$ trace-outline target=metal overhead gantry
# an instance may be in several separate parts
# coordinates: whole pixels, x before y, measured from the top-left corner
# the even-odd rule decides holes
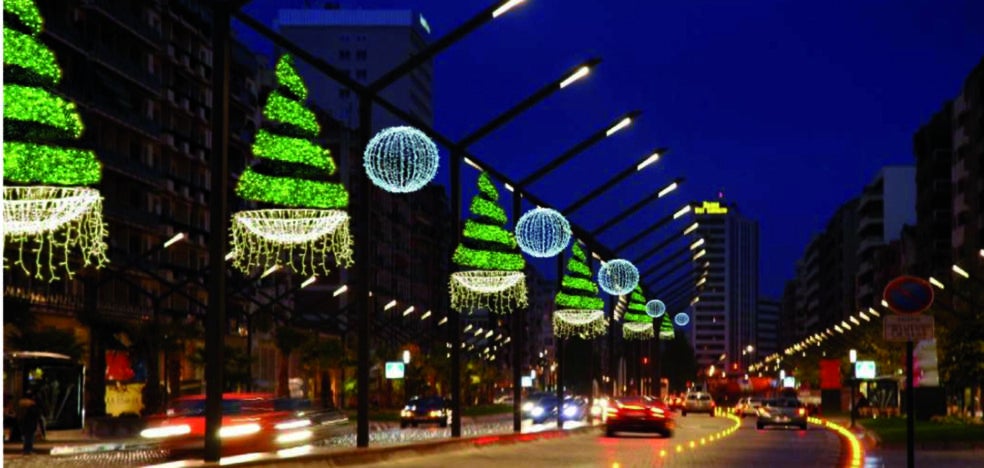
[[[640,159],[638,163],[625,169],[609,179],[592,191],[563,209],[562,212],[565,216],[569,216],[584,205],[593,200],[628,177],[650,166],[658,161],[668,150],[667,148],[657,148],[648,155]]]
[[[675,190],[686,180],[682,177],[678,177],[672,182],[660,190],[655,192],[614,216],[607,222],[592,231],[592,235],[597,236],[601,234],[612,227],[628,218],[631,214],[640,209],[650,202],[662,198]]]

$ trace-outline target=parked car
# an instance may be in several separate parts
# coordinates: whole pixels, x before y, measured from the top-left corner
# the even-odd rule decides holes
[[[770,425],[797,426],[803,430],[807,429],[807,411],[805,407],[799,400],[792,398],[773,399],[763,400],[762,406],[758,409],[756,427],[761,430]]]
[[[683,407],[681,411],[682,416],[685,416],[689,413],[707,413],[712,417],[714,416],[714,412],[716,405],[710,394],[703,392],[690,392],[685,395]]]
[[[745,397],[740,399],[738,403],[735,407],[735,410],[738,416],[742,417],[753,416],[757,416],[757,409],[762,406],[762,398],[756,397]]]
[[[438,424],[441,427],[447,427],[451,418],[452,413],[449,401],[439,396],[432,396],[428,397],[417,397],[410,399],[401,412],[401,420],[400,424],[401,428],[405,428],[409,426],[416,427],[422,423]]]
[[[227,393],[222,395],[222,416],[219,434],[224,455],[239,453],[276,450],[306,443],[313,437],[312,419],[302,416],[302,412],[294,411],[288,399],[280,399],[269,393]],[[139,433],[143,439],[160,441],[162,448],[173,450],[198,449],[204,447],[205,429],[205,395],[183,396],[171,402],[164,414],[149,416],[146,428]]]
[[[656,398],[637,396],[630,396],[612,400],[606,410],[606,427],[605,432],[607,437],[614,437],[619,431],[644,432],[656,432],[665,437],[671,437],[675,426],[671,411],[668,406]]]

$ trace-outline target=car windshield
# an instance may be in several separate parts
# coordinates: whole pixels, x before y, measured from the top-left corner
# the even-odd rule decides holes
[[[649,397],[639,396],[630,396],[628,397],[624,397],[617,400],[621,405],[635,405],[642,406],[651,405],[659,401]]]
[[[444,400],[439,397],[428,397],[426,398],[413,399],[408,402],[408,406],[409,405],[415,406],[419,408],[440,408],[444,406]]]
[[[779,408],[797,408],[803,405],[797,400],[793,399],[777,399],[775,400],[762,400],[762,406],[774,407]]]

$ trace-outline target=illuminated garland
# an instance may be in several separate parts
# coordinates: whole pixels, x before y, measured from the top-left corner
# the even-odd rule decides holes
[[[44,85],[53,86],[61,80],[61,72],[53,52],[30,35],[22,33],[13,29],[4,28],[3,33],[4,47],[3,54],[4,64],[11,66],[19,67],[33,75],[38,85]]]
[[[423,187],[436,176],[439,163],[439,156],[437,147],[429,137],[418,129],[406,126],[387,128],[381,131],[370,140],[365,149],[363,163],[368,176],[373,183],[386,191],[396,193],[408,193],[416,191]]]
[[[637,268],[629,261],[622,259],[616,259],[603,264],[598,274],[598,283],[601,288],[611,295],[621,295],[626,294],[633,290],[637,285],[639,280],[639,274]]]
[[[516,307],[523,307],[527,304],[524,268],[525,264],[512,233],[503,227],[506,221],[505,213],[497,203],[499,194],[486,173],[481,173],[478,179],[479,192],[473,199],[470,210],[473,217],[466,222],[462,243],[457,246],[452,261],[463,270],[453,274],[449,286],[452,298],[452,307],[457,310],[468,311],[484,308],[501,313],[506,312]],[[522,280],[517,280],[516,274],[521,275]]]
[[[264,270],[276,265],[286,266],[303,275],[327,275],[330,271],[327,266],[327,259],[334,258],[336,264],[347,266],[352,264],[352,242],[348,227],[350,218],[346,212],[338,210],[294,209],[244,210],[234,214],[231,225],[233,252],[233,265],[241,271],[248,273]]]
[[[77,248],[81,253],[82,267],[93,265],[99,269],[109,261],[106,255],[107,246],[105,240],[107,233],[102,218],[102,198],[97,190],[85,187],[9,186],[3,189],[3,227],[5,243],[16,245],[17,256],[12,263],[20,267],[26,274],[31,275],[32,270],[25,261],[25,251],[34,253],[33,275],[38,279],[60,280],[59,271],[64,270],[69,279],[75,276],[69,261],[71,251]]]
[[[628,309],[629,313],[645,314],[646,310],[646,300],[643,294],[641,287],[637,284],[633,290],[629,300]]]
[[[452,272],[449,287],[451,298],[451,307],[456,310],[469,313],[483,309],[498,313],[507,313],[517,308],[522,308],[528,305],[527,299],[528,293],[525,280],[525,273],[521,272],[486,270]]]
[[[654,328],[650,320],[650,323],[630,322],[623,323],[623,338],[629,340],[638,340],[651,339],[655,337]]]
[[[598,286],[590,280],[591,274],[590,270],[586,263],[586,255],[578,244],[574,242],[571,249],[572,255],[567,264],[567,271],[562,280],[561,289],[555,297],[556,309],[595,310],[602,310],[605,302],[598,296]]]
[[[565,217],[560,213],[554,210],[546,208],[535,208],[522,215],[516,225],[515,231],[518,244],[523,251],[535,257],[543,258],[556,256],[565,249],[571,238],[571,227]]]
[[[664,303],[660,300],[654,299],[645,304],[645,311],[647,315],[653,318],[658,318],[664,315],[666,308]]]
[[[604,312],[600,310],[561,309],[553,312],[552,324],[554,335],[560,338],[573,338],[590,339],[604,335],[608,327],[608,321],[604,316]]]
[[[17,248],[5,249],[5,253],[17,251],[17,258],[12,263],[38,279],[57,280],[63,270],[70,279],[74,275],[72,256],[78,251],[82,266],[102,267],[106,264],[107,234],[102,216],[102,198],[97,190],[83,187],[101,181],[101,168],[94,152],[70,146],[71,141],[80,139],[84,126],[74,104],[52,93],[51,89],[61,80],[61,71],[51,50],[38,39],[44,24],[34,0],[12,0],[3,2],[5,21],[3,27],[5,80],[3,84],[4,152],[3,224],[4,242],[14,244]],[[24,261],[25,249],[35,254],[33,268]]]
[[[586,262],[586,254],[576,242],[571,247],[572,254],[567,264],[567,270],[561,282],[561,289],[555,297],[555,309],[552,320],[554,334],[559,337],[566,338],[576,337],[584,339],[589,339],[604,334],[608,326],[608,321],[603,312],[604,302],[598,295],[598,287],[591,279],[591,272]]]
[[[669,314],[664,314],[663,318],[660,322],[659,338],[665,340],[673,339],[675,335],[675,331],[672,320]]]
[[[320,147],[317,140],[320,128],[314,113],[302,105],[308,93],[290,55],[282,55],[275,66],[278,87],[268,97],[262,113],[268,120],[257,133],[252,149],[259,162],[245,170],[236,185],[236,193],[244,199],[288,207],[290,209],[265,209],[244,211],[234,214],[230,227],[235,267],[247,274],[282,264],[301,274],[328,274],[328,261],[333,259],[337,265],[347,266],[352,264],[352,240],[349,230],[348,193],[341,183],[326,180],[337,171],[329,149]]]

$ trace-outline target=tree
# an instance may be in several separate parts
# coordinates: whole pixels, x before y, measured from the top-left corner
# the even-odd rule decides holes
[[[660,320],[659,335],[660,339],[665,340],[672,340],[675,335],[674,325],[672,320],[668,312],[665,312]]]
[[[280,351],[280,357],[279,361],[276,394],[281,397],[290,397],[289,382],[289,365],[290,355],[297,349],[301,347],[307,337],[306,333],[293,327],[284,325],[277,327],[274,333],[274,340],[276,348]]]

